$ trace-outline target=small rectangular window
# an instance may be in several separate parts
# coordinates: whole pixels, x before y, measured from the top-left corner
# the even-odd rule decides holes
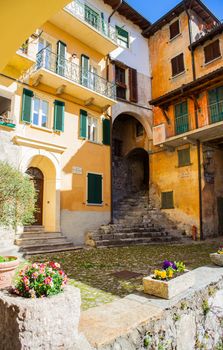
[[[121,47],[128,48],[129,46],[129,35],[127,31],[122,28],[118,26],[116,26],[116,30],[117,40],[118,45],[123,46]]]
[[[39,98],[35,96],[33,99],[32,110],[32,124],[38,126],[43,127],[47,127],[48,125],[49,106],[49,103],[46,101]]]
[[[178,150],[178,166],[180,167],[187,166],[191,164],[190,157],[190,148],[188,148],[184,149]]]
[[[171,60],[172,70],[172,76],[175,76],[185,71],[184,60],[184,56],[182,52],[181,54],[175,57]]]
[[[212,43],[208,45],[204,48],[205,62],[206,63],[210,62],[215,59],[221,56],[220,45],[220,44],[219,40],[217,40]]]
[[[170,32],[170,39],[173,39],[175,37],[180,33],[180,29],[179,20],[176,21],[169,26]]]
[[[126,83],[126,79],[125,75],[126,73],[125,69],[120,67],[116,65],[115,68],[115,79],[117,87],[116,89],[117,97],[122,99],[126,99],[126,90],[127,88]]]
[[[102,175],[98,174],[90,173],[88,173],[87,178],[87,203],[90,204],[100,205],[103,203],[102,198]]]
[[[91,117],[93,116],[88,116],[87,120],[88,126],[87,131],[87,136],[88,140],[92,141],[93,142],[98,142],[98,122],[97,118]]]
[[[161,195],[161,209],[172,209],[174,208],[173,197],[173,191],[168,191],[170,192],[162,192]]]

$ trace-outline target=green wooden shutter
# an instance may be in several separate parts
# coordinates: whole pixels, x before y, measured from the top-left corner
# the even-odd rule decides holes
[[[65,107],[65,103],[61,101],[55,100],[54,103],[54,130],[59,131],[64,131],[64,117]]]
[[[24,88],[23,90],[22,107],[22,114],[21,118],[23,122],[30,123],[31,121],[32,103],[32,98],[34,95],[33,91],[29,90]]]
[[[189,129],[188,110],[188,105],[187,101],[180,103],[175,105],[175,124],[176,134],[179,134],[187,132]]]
[[[179,167],[186,166],[190,165],[191,164],[190,161],[190,148],[185,148],[187,149],[178,150],[178,165]]]
[[[64,76],[65,74],[66,55],[66,44],[60,41],[58,41],[57,44],[57,63],[56,70],[57,74]]]
[[[88,173],[88,193],[87,202],[90,204],[102,204],[102,175],[95,174],[91,173]]]
[[[173,197],[173,191],[168,191],[170,192],[162,192],[161,195],[161,209],[172,209],[174,208]]]
[[[217,122],[218,120],[218,107],[217,109],[218,103],[217,105],[218,101],[217,89],[211,89],[213,90],[209,90],[208,94],[209,102],[209,110],[211,123]]]
[[[81,109],[80,112],[79,130],[79,137],[83,138],[87,138],[87,111]]]
[[[81,84],[87,87],[88,87],[89,81],[89,74],[90,66],[89,57],[85,56],[86,55],[81,55]]]
[[[110,139],[110,120],[108,119],[103,119],[103,144],[105,145],[109,145],[111,144]]]

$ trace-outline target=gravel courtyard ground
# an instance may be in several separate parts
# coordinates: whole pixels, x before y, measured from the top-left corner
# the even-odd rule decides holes
[[[76,287],[80,288],[82,296],[82,308],[83,310],[112,301],[119,298],[136,291],[142,292],[142,276],[147,275],[162,264],[164,259],[183,261],[190,270],[201,266],[210,264],[209,253],[217,251],[220,242],[215,242],[194,243],[190,243],[183,245],[155,245],[105,249],[95,249],[65,252],[34,256],[29,258],[30,262],[38,261],[42,262],[52,260],[60,263],[70,279],[70,283]],[[114,273],[127,270],[141,274],[132,278],[128,279],[129,276],[115,276]]]

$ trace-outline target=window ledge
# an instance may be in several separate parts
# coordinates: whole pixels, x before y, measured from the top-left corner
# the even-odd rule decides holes
[[[97,145],[102,146],[103,144],[104,143],[93,141],[86,139],[87,142]]]
[[[168,42],[172,42],[173,41],[180,36],[182,36],[182,33],[180,33],[178,34],[172,38],[168,40],[170,41]]]
[[[187,163],[189,164],[181,165],[176,166],[176,168],[181,168],[191,166],[194,164],[192,163]]]
[[[173,80],[178,77],[184,74],[185,74],[186,70],[183,71],[178,74],[171,77],[171,80]]]
[[[204,63],[204,67],[220,59],[222,59],[222,55],[219,56],[208,62]]]
[[[50,133],[53,133],[54,131],[55,130],[45,127],[38,126],[36,125],[30,124],[30,126],[31,128],[43,131]]]
[[[102,204],[90,203],[86,203],[86,206],[92,206],[103,207],[104,206],[103,202]]]

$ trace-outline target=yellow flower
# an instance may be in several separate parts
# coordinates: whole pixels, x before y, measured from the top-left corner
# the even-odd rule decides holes
[[[165,279],[167,276],[166,271],[161,271],[161,274],[160,275],[162,279]]]
[[[154,273],[155,276],[159,276],[159,272],[160,274],[159,270],[155,270]]]
[[[173,277],[173,272],[174,271],[170,270],[168,272],[168,277],[171,278]]]

